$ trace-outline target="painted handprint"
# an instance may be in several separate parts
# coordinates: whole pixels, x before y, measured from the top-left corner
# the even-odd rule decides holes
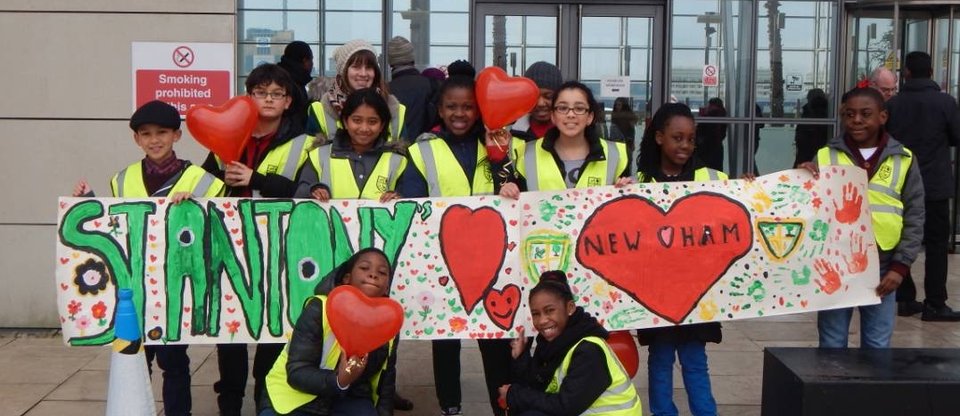
[[[832,201],[836,212],[835,216],[838,221],[843,224],[848,224],[856,222],[859,218],[863,199],[858,190],[851,182],[843,186],[843,196],[842,207],[838,207],[836,200]]]
[[[823,259],[815,260],[814,268],[820,276],[820,278],[815,279],[815,282],[824,293],[828,294],[832,294],[838,290],[841,286],[840,274],[838,272],[829,262]]]
[[[850,249],[852,253],[851,257],[849,258],[845,255],[843,256],[846,263],[847,263],[847,271],[853,274],[864,272],[867,268],[868,258],[862,235],[853,235],[850,241]]]

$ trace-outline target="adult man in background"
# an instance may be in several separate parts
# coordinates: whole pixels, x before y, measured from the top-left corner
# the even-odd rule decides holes
[[[402,36],[396,36],[387,43],[387,60],[391,68],[391,80],[389,84],[389,90],[406,108],[405,126],[408,138],[412,141],[422,133],[429,130],[433,123],[436,113],[436,108],[429,102],[434,93],[434,84],[419,72],[415,66],[414,48],[411,42]]]
[[[923,52],[916,51],[907,54],[903,71],[904,83],[899,93],[887,101],[889,116],[887,127],[890,134],[911,150],[919,165],[925,190],[926,217],[924,226],[925,264],[924,286],[925,290],[925,300],[921,306],[917,300],[915,285],[908,273],[898,290],[898,313],[902,316],[908,316],[922,311],[921,319],[925,321],[960,321],[960,313],[953,311],[945,302],[947,298],[946,286],[950,222],[949,199],[954,196],[955,187],[950,158],[950,146],[956,146],[960,137],[960,116],[954,98],[942,92],[939,85],[930,78],[932,74],[931,56]]]

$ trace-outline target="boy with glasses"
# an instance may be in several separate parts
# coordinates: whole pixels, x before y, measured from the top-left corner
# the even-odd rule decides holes
[[[212,152],[202,166],[208,171],[222,178],[228,186],[227,196],[236,197],[292,198],[297,188],[296,175],[305,163],[312,140],[303,134],[303,126],[293,122],[289,111],[292,101],[291,94],[296,87],[286,70],[274,64],[263,64],[252,70],[245,83],[247,94],[253,98],[258,107],[258,122],[251,139],[237,161],[224,165]],[[239,415],[247,379],[248,361],[247,346],[243,344],[221,344],[217,346],[220,380],[214,384],[221,415]],[[259,405],[265,377],[285,344],[269,344],[261,343],[257,345],[253,366],[254,386],[254,400]]]

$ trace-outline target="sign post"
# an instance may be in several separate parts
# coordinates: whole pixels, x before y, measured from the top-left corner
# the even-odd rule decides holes
[[[219,105],[226,101],[234,94],[234,51],[231,43],[132,42],[132,53],[133,106],[137,108],[152,100],[160,100],[171,104],[184,116],[189,108],[198,105]]]

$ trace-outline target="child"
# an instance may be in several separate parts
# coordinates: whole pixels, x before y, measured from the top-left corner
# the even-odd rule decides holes
[[[300,173],[297,198],[313,197],[324,202],[334,199],[372,199],[385,201],[399,197],[395,190],[400,174],[406,166],[406,149],[398,146],[398,142],[388,142],[387,129],[391,116],[388,105],[374,89],[366,88],[355,91],[348,96],[340,113],[340,121],[344,127],[338,130],[332,142],[323,143],[309,152],[309,162]]]
[[[530,291],[529,302],[534,326],[538,332],[536,349],[531,357],[523,331],[511,343],[511,350],[515,383],[499,387],[500,397],[504,398],[511,415],[575,415],[582,414],[639,416],[642,410],[637,390],[616,356],[605,341],[608,333],[595,318],[576,305],[564,273],[556,270],[543,273],[537,285]]]
[[[389,105],[392,120],[388,128],[390,140],[407,139],[404,123],[406,108],[388,90],[377,62],[376,53],[371,44],[363,40],[357,39],[347,42],[334,50],[333,57],[336,64],[336,79],[320,100],[312,103],[308,110],[306,132],[312,136],[320,136],[333,137],[342,126],[340,113],[345,103],[346,97],[354,91],[365,88],[374,88]]]
[[[292,122],[288,110],[292,101],[290,94],[296,87],[287,72],[275,64],[263,64],[254,69],[247,78],[245,83],[247,94],[253,98],[258,107],[258,121],[252,137],[238,160],[224,167],[218,157],[211,153],[203,165],[206,170],[224,179],[229,188],[227,196],[289,198],[294,196],[297,186],[296,175],[306,162],[308,149],[312,144],[312,138],[302,134],[302,127]],[[240,414],[247,379],[248,363],[247,345],[242,344],[219,344],[217,348],[220,380],[213,385],[218,395],[218,403],[221,414],[231,416]],[[261,343],[257,345],[253,366],[254,386],[254,399],[258,400],[263,387],[263,380],[284,345]]]
[[[307,300],[289,342],[267,375],[266,390],[260,406],[260,416],[292,415],[374,416],[392,414],[396,373],[396,342],[392,341],[365,355],[358,357],[347,357],[335,340],[326,316],[326,295],[317,295]],[[389,293],[393,272],[385,254],[377,248],[366,248],[358,252],[328,275],[325,279],[333,279],[336,285],[352,285],[369,297],[387,297]]]
[[[716,404],[711,389],[705,346],[706,342],[721,342],[722,336],[720,323],[708,323],[637,330],[638,340],[641,345],[649,345],[648,366],[649,398],[651,413],[656,416],[677,415],[678,411],[673,401],[673,384],[672,379],[675,356],[679,358],[690,409],[693,415],[716,415]],[[708,168],[694,155],[696,136],[694,119],[689,107],[680,103],[665,103],[655,114],[645,131],[641,141],[638,162],[638,178],[640,182],[706,181],[728,178],[724,173]]]
[[[561,85],[552,99],[550,112],[554,126],[547,130],[546,135],[540,139],[522,144],[517,149],[515,162],[518,175],[516,183],[505,183],[500,192],[501,196],[517,199],[520,191],[541,191],[609,185],[622,186],[633,182],[629,169],[629,160],[624,143],[610,141],[600,138],[596,126],[598,120],[594,110],[600,107],[590,89],[583,84],[574,80]]]
[[[493,146],[493,136],[485,134],[474,92],[474,78],[462,76],[452,76],[443,83],[439,91],[438,114],[441,120],[441,128],[438,135],[428,134],[421,135],[409,149],[410,162],[401,177],[397,189],[400,195],[410,198],[418,197],[489,195],[495,194],[495,183],[487,158],[487,145]],[[460,364],[461,340],[435,340],[432,345],[436,391],[443,415],[461,415]],[[478,340],[491,407],[496,415],[503,415],[503,410],[496,404],[497,388],[507,382],[509,375],[509,342],[505,340]]]
[[[185,160],[178,159],[172,147],[182,136],[180,115],[175,108],[161,101],[151,101],[140,107],[132,116],[129,123],[135,143],[145,152],[145,158],[132,164],[115,175],[110,182],[113,197],[169,197],[174,204],[190,197],[223,197],[224,184],[217,178]],[[154,345],[144,347],[149,366],[155,356],[159,366],[163,371],[163,396],[165,415],[190,415],[192,404],[190,385],[191,379],[186,345]],[[80,180],[72,196],[94,196],[86,181]]]
[[[859,307],[861,322],[861,348],[889,348],[897,310],[894,293],[916,258],[921,246],[925,211],[924,204],[924,191],[919,170],[911,152],[887,133],[884,128],[888,116],[881,93],[871,88],[855,88],[842,96],[841,116],[844,134],[829,141],[826,147],[820,149],[814,162],[805,162],[800,165],[818,177],[818,166],[835,165],[860,167],[867,171],[870,184],[867,197],[871,208],[874,232],[879,253],[880,282],[875,291],[881,299],[881,304]],[[824,348],[846,348],[848,343],[848,331],[853,308],[818,311],[819,347]],[[843,190],[842,198],[852,200],[863,197]]]

